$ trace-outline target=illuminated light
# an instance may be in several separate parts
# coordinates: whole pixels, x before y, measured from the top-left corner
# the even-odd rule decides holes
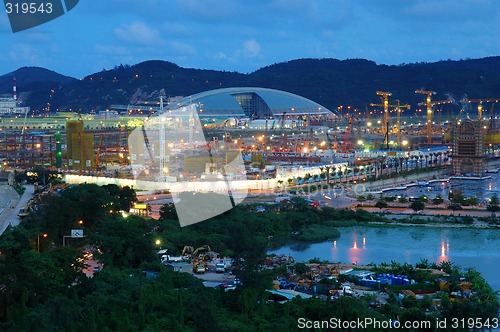
[[[334,246],[335,249],[337,246],[337,242],[335,239],[333,244]]]
[[[443,257],[447,256],[445,254],[445,245],[443,241],[441,244],[441,256]]]
[[[362,242],[363,240],[363,247],[367,246],[366,245],[366,239],[364,236]]]
[[[357,243],[355,240],[353,244],[353,249],[358,249],[357,244]]]

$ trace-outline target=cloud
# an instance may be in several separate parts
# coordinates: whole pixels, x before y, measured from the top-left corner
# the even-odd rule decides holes
[[[179,36],[190,36],[193,34],[191,30],[184,24],[180,23],[176,23],[171,21],[163,23],[164,31],[170,35]]]
[[[141,45],[156,45],[164,43],[159,32],[157,30],[147,27],[144,23],[139,21],[135,21],[128,25],[125,25],[114,30],[115,34],[119,39],[123,41]]]
[[[212,57],[213,59],[218,60],[223,60],[228,58],[227,54],[223,53],[225,52],[216,52]]]
[[[39,57],[37,49],[29,45],[25,44],[16,44],[11,47],[9,54],[9,58],[14,62],[18,62],[24,65],[34,65],[39,64],[40,57]]]
[[[243,49],[241,53],[244,57],[255,57],[259,55],[260,54],[261,48],[260,44],[253,39],[251,39],[244,42]]]
[[[178,0],[177,4],[181,13],[185,16],[198,21],[210,22],[230,19],[234,19],[237,13],[245,13],[244,8],[247,6],[243,3],[238,3],[237,1],[229,0],[206,0],[202,1],[194,0]],[[238,15],[239,18],[242,15]]]
[[[127,48],[123,47],[110,45],[94,44],[94,48],[97,52],[101,54],[112,55],[125,55],[130,54],[129,50]]]
[[[184,55],[193,55],[196,53],[196,49],[192,46],[186,43],[181,42],[177,41],[173,41],[169,43],[169,44],[173,53]]]

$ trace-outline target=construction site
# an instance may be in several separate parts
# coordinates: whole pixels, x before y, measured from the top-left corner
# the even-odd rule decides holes
[[[414,151],[446,145],[451,152],[453,173],[480,176],[484,171],[484,158],[494,157],[498,151],[500,139],[500,131],[493,108],[500,98],[466,99],[461,100],[462,107],[460,112],[449,117],[442,118],[443,108],[435,109],[455,102],[451,100],[432,100],[435,91],[416,90],[415,93],[423,95],[424,99],[412,113],[411,106],[397,99],[391,100],[391,92],[375,91],[380,101],[369,104],[373,108],[362,114],[356,110],[341,110],[326,113],[314,104],[315,111],[297,109],[261,110],[266,105],[261,101],[255,104],[259,109],[252,109],[252,104],[240,98],[240,102],[245,103],[244,113],[232,112],[210,114],[208,109],[199,102],[197,110],[206,142],[213,146],[226,146],[230,150],[242,153],[248,175],[259,178],[275,176],[275,166],[306,165],[310,166],[343,162],[360,165],[372,163],[382,157],[386,159],[409,156]],[[133,130],[142,126],[147,116],[126,116],[100,117],[76,114],[62,114],[49,118],[32,118],[25,113],[24,117],[20,115],[3,117],[0,124],[0,157],[5,168],[23,170],[40,166],[71,172],[86,172],[86,174],[130,177],[129,135]],[[161,132],[146,149],[153,151],[152,159],[162,159],[160,155],[174,151],[190,149],[188,135],[183,144],[162,140]],[[206,171],[206,158],[185,157],[177,166],[186,171],[182,176],[199,176]],[[246,114],[262,114],[266,118],[250,118]],[[411,115],[425,111],[425,119]],[[220,162],[225,163],[230,159],[227,154]],[[438,122],[434,117],[436,112],[439,116]]]

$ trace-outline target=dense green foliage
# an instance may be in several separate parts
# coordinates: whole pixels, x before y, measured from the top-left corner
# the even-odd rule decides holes
[[[298,319],[303,317],[309,320],[328,320],[333,317],[348,321],[370,317],[386,320],[399,318],[403,321],[426,317],[425,310],[429,309],[430,302],[404,302],[404,309],[392,302],[377,309],[370,308],[373,297],[367,295],[359,299],[344,297],[334,301],[317,298],[306,300],[297,298],[284,304],[268,302],[271,295],[263,289],[271,287],[271,281],[279,272],[260,268],[269,246],[277,238],[294,233],[321,232],[328,228],[334,229],[337,224],[366,222],[371,219],[381,218],[362,211],[311,208],[298,198],[288,205],[268,205],[265,212],[256,212],[255,206],[249,205],[238,207],[210,220],[182,228],[173,219],[147,220],[134,216],[122,217],[113,207],[129,201],[115,188],[85,184],[67,189],[59,195],[43,198],[36,215],[31,215],[19,226],[7,230],[0,238],[0,330],[5,331],[269,331],[292,331],[297,329]],[[160,264],[156,254],[157,242],[177,253],[184,245],[200,246],[209,243],[213,250],[234,257],[238,263],[234,272],[244,284],[231,291],[203,287],[200,280],[186,273],[174,272]],[[491,317],[497,310],[497,296],[477,272],[470,270],[465,277],[474,281],[474,289],[479,295],[463,303],[450,301],[443,295],[443,312],[432,312],[432,317]],[[87,250],[92,247],[96,258],[104,264],[104,268],[89,279],[81,273],[83,249]],[[87,238],[70,240],[64,248],[61,244],[61,237],[69,233],[70,229],[83,227]],[[461,273],[451,264],[443,263],[440,268],[452,275],[452,288],[460,281]],[[402,266],[393,262],[392,267],[396,273],[415,273],[415,279],[420,280],[418,272],[406,264]],[[305,272],[309,269],[304,263],[295,264],[296,271]],[[164,216],[174,217],[169,208],[163,208]],[[429,264],[423,261],[422,268]]]

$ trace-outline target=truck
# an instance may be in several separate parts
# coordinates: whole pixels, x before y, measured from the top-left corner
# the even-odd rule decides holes
[[[225,271],[225,264],[223,263],[217,263],[216,266],[216,273],[224,273]]]
[[[162,255],[161,259],[161,263],[164,264],[166,264],[172,262],[180,262],[184,261],[184,257],[182,256],[178,256]]]
[[[330,295],[334,296],[353,296],[354,294],[353,290],[352,289],[349,285],[342,285],[341,288],[335,289],[330,289],[329,291]]]

